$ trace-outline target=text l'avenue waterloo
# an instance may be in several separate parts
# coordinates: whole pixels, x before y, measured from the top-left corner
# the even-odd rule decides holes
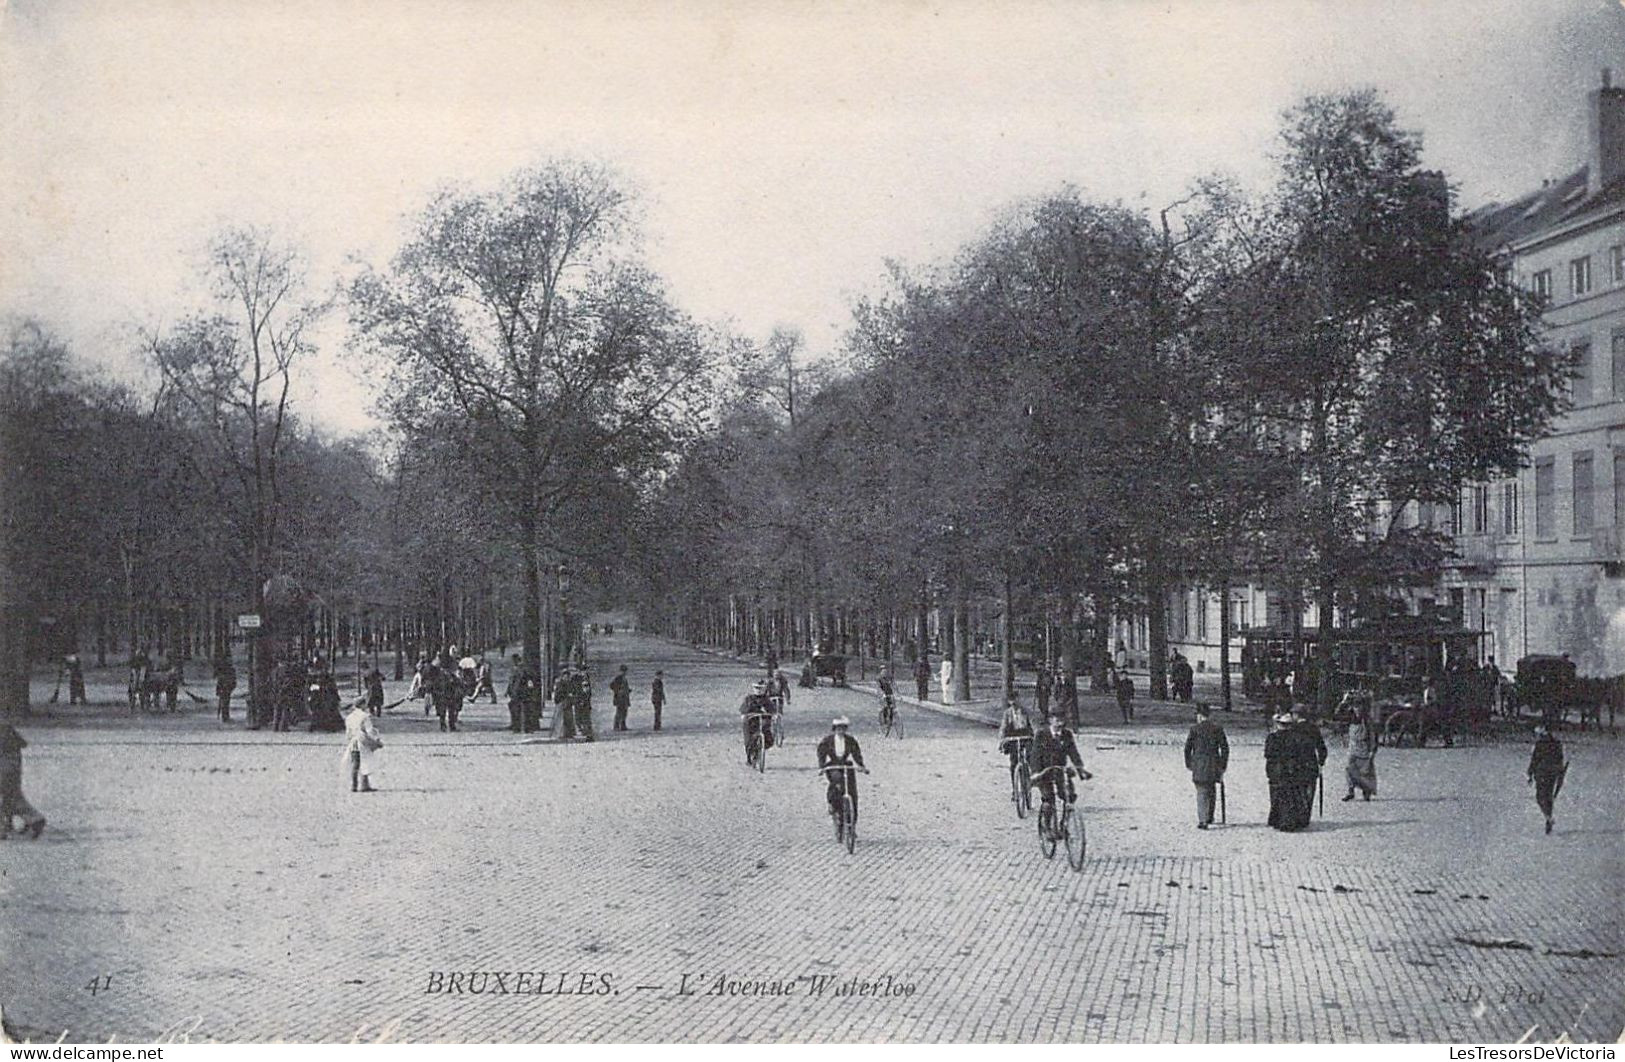
[[[659,992],[680,996],[739,997],[805,996],[815,998],[910,998],[919,990],[916,982],[891,974],[876,976],[852,976],[824,973],[769,977],[703,973],[681,973],[676,984],[634,983],[613,972],[553,972],[535,971],[456,970],[428,972],[425,995],[605,996]]]

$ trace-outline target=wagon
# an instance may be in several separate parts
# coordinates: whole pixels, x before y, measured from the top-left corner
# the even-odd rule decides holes
[[[820,653],[814,655],[811,659],[814,679],[829,678],[833,686],[842,687],[847,686],[846,655]]]

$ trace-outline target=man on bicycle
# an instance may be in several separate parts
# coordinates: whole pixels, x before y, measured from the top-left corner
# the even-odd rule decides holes
[[[883,699],[882,711],[884,719],[890,719],[894,717],[896,705],[895,696],[895,687],[888,668],[883,669],[877,680],[877,684]]]
[[[1033,785],[1039,788],[1045,809],[1052,812],[1056,793],[1060,790],[1057,782],[1064,782],[1065,801],[1072,802],[1076,791],[1062,769],[1069,762],[1076,767],[1079,777],[1087,781],[1093,775],[1084,769],[1073,732],[1065,727],[1061,715],[1050,715],[1046,729],[1038,734],[1034,741],[1031,754]]]
[[[764,738],[764,748],[772,743],[768,717],[772,712],[773,707],[766,680],[761,680],[754,683],[751,693],[744,698],[740,707],[742,722],[746,761],[749,766],[755,766],[755,739],[760,733]]]
[[[1025,709],[1014,696],[1008,698],[1000,728],[1000,750],[1008,755],[1013,779],[1022,756],[1030,753],[1034,732]]]
[[[826,794],[831,816],[839,816],[842,797],[850,794],[853,805],[853,821],[856,821],[858,798],[855,770],[860,769],[867,773],[858,742],[848,734],[849,720],[843,715],[832,720],[832,733],[820,741],[816,751],[819,768],[845,767],[850,769],[823,771],[827,786]]]

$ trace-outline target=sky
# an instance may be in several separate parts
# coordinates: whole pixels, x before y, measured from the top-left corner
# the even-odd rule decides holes
[[[1014,201],[1073,183],[1091,197],[1156,210],[1205,174],[1224,173],[1263,188],[1281,112],[1308,93],[1374,86],[1425,142],[1425,162],[1456,182],[1463,208],[1517,196],[1579,166],[1586,156],[1585,99],[1607,66],[1625,84],[1625,13],[1620,0],[1202,0],[1198,2],[791,2],[575,2],[291,0],[0,0],[0,314],[40,317],[90,363],[132,382],[142,375],[135,338],[200,306],[199,261],[210,234],[226,223],[265,225],[303,247],[317,291],[334,291],[358,260],[383,265],[437,187],[491,188],[519,167],[550,156],[584,156],[616,165],[641,192],[646,255],[686,311],[762,341],[778,324],[802,328],[815,357],[837,347],[855,297],[881,289],[888,259],[919,265],[950,257]],[[368,428],[376,382],[347,350],[341,310],[321,330],[322,351],[296,384],[303,413],[336,432]]]

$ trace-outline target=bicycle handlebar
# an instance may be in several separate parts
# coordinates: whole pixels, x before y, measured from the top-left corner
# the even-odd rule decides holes
[[[870,773],[868,768],[855,764],[848,764],[844,765],[830,765],[816,769],[821,773],[832,771],[838,771],[859,770],[866,774]]]

